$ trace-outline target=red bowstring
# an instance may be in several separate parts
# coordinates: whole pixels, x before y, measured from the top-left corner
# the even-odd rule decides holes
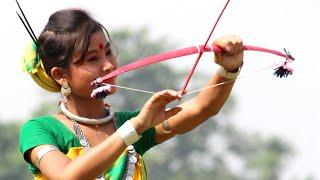
[[[185,91],[190,80],[199,61],[203,53],[203,50],[201,49],[193,66],[188,75],[182,88],[180,92],[181,95],[184,95],[185,93]],[[204,47],[206,47],[211,36],[212,36],[213,32],[226,8],[230,1],[231,0],[228,0],[224,6],[224,7],[220,13],[220,16],[219,14],[218,18],[215,23],[212,29],[203,46]]]
[[[142,59],[138,60],[135,61],[129,64],[125,65],[110,73],[104,76],[97,79],[96,82],[101,83],[102,83],[107,80],[123,73],[136,69],[149,65],[166,60],[184,56],[195,54],[201,52],[219,52],[223,51],[217,46],[210,46],[206,45],[208,46],[196,46],[184,48],[176,50],[170,51],[152,56],[146,57]],[[290,57],[286,54],[282,53],[282,52],[270,49],[255,46],[247,45],[243,45],[243,50],[248,51],[256,51],[268,53],[283,57],[287,59],[291,59],[292,61],[292,57]]]

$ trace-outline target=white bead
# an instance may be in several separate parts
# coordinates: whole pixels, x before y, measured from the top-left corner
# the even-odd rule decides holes
[[[128,151],[134,150],[134,146],[133,145],[129,145],[127,148]]]
[[[80,143],[82,146],[86,146],[86,141],[82,139],[81,138]]]
[[[135,156],[131,156],[130,155],[129,160],[132,164],[135,164],[137,162],[137,158]]]

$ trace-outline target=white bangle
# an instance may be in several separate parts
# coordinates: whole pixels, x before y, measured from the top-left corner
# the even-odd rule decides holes
[[[123,140],[127,146],[131,145],[140,139],[142,136],[137,133],[130,120],[128,120],[116,131]]]
[[[239,71],[232,73],[234,72],[230,72],[228,71],[222,67],[220,67],[217,72],[219,73],[221,77],[231,80],[233,80],[237,78],[240,73],[241,67],[237,70]]]
[[[40,148],[36,155],[38,164],[38,166],[40,166],[40,162],[45,155],[52,151],[59,151],[59,150],[56,146],[52,145],[46,145],[42,147],[41,146],[41,150]]]

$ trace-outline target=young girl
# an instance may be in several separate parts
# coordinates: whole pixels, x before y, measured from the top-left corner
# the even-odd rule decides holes
[[[52,92],[61,92],[65,97],[60,104],[61,112],[53,115],[37,117],[26,122],[21,129],[20,140],[20,149],[25,160],[30,164],[30,168],[36,179],[147,179],[144,163],[141,156],[150,148],[180,134],[186,133],[196,127],[210,117],[216,115],[220,110],[228,97],[234,83],[229,83],[213,88],[202,90],[196,97],[173,108],[166,110],[166,105],[171,102],[180,98],[179,92],[168,90],[161,91],[151,96],[139,112],[112,112],[101,99],[95,99],[90,96],[94,89],[90,84],[97,78],[103,76],[117,69],[117,60],[112,49],[112,43],[105,28],[82,10],[72,9],[57,11],[50,16],[49,20],[36,43],[31,46],[30,52],[33,56],[25,56],[25,68],[38,85]],[[215,53],[215,62],[221,66],[218,72],[213,75],[212,79],[208,82],[208,86],[235,79],[243,62],[243,55],[242,40],[236,36],[227,36],[215,40],[214,44],[222,48],[224,53]],[[116,78],[108,80],[107,84],[116,84]],[[109,94],[110,95],[116,92],[116,88],[112,87]]]

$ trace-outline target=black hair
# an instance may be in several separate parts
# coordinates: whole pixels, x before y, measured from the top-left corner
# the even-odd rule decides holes
[[[59,67],[66,68],[70,64],[74,51],[78,50],[82,53],[77,61],[78,62],[82,61],[86,52],[87,52],[92,34],[99,31],[104,32],[108,39],[110,39],[108,32],[105,27],[91,17],[86,11],[79,9],[64,9],[56,12],[50,16],[49,20],[44,29],[40,35],[38,39],[38,52],[44,66],[46,73],[51,77],[51,69],[54,67]]]

